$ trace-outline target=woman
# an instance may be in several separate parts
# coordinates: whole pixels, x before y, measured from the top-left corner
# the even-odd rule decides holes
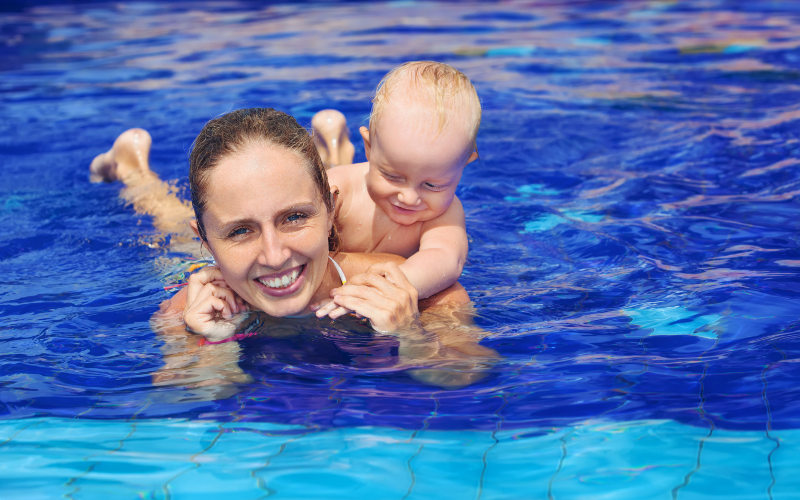
[[[336,253],[337,238],[333,221],[333,201],[323,164],[308,133],[290,116],[272,109],[259,108],[234,111],[208,122],[196,139],[190,158],[190,184],[195,218],[191,227],[217,263],[191,275],[188,287],[163,304],[155,322],[160,332],[187,338],[187,329],[216,344],[264,323],[262,312],[273,318],[293,318],[312,315],[314,305],[329,299],[365,318],[378,332],[390,332],[398,338],[400,362],[412,364],[434,360],[466,361],[474,369],[476,357],[488,358],[495,353],[476,344],[481,335],[475,328],[457,326],[452,313],[470,302],[466,293],[459,284],[429,299],[418,307],[416,292],[396,265],[403,258],[385,254]],[[92,173],[112,170],[125,182],[128,190],[139,190],[137,210],[155,214],[156,225],[162,227],[159,209],[172,194],[146,167],[146,153],[126,146],[122,135],[108,156],[93,163]],[[473,372],[450,373],[440,370],[414,370],[414,376],[442,386],[465,385],[479,376]],[[211,348],[203,350],[201,364],[214,362]]]

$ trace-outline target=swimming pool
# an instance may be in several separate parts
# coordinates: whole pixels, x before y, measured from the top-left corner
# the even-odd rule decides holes
[[[0,275],[3,279],[0,378],[0,476],[4,498],[217,498],[223,493],[235,498],[705,498],[800,499],[799,365],[800,185],[800,4],[789,2],[708,1],[693,2],[502,2],[236,3],[93,2],[79,5],[15,2],[4,7],[0,89],[3,115],[0,151],[5,179],[0,185]],[[143,126],[153,135],[152,167],[185,192],[186,159],[191,141],[208,118],[243,106],[275,106],[308,124],[315,110],[334,106],[348,117],[352,135],[367,119],[373,87],[390,66],[423,57],[451,63],[472,77],[483,102],[484,117],[478,139],[481,161],[468,167],[459,189],[472,242],[462,281],[476,303],[479,325],[492,333],[483,343],[504,356],[485,380],[464,389],[444,390],[419,384],[393,366],[391,342],[345,326],[281,341],[244,341],[240,364],[254,379],[233,394],[151,383],[151,374],[162,366],[164,346],[148,327],[174,260],[148,218],[135,216],[117,197],[119,185],[90,185],[87,164],[125,128]],[[330,340],[348,334],[349,350]]]

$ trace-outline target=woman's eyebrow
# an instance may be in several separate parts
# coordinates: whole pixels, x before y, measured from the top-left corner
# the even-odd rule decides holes
[[[291,212],[306,212],[315,215],[321,211],[313,201],[309,201],[307,202],[303,202],[295,203],[276,212],[276,216],[279,217]],[[248,224],[258,224],[258,219],[249,215],[227,220],[216,219],[216,224],[219,227],[224,229],[233,225]]]
[[[314,214],[319,213],[320,210],[314,202],[302,202],[300,203],[294,204],[281,211],[281,213],[287,213],[300,211],[312,213]]]

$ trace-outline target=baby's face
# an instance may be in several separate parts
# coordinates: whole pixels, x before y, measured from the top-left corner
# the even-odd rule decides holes
[[[404,106],[394,105],[387,108],[369,132],[369,167],[366,184],[369,195],[379,208],[394,222],[403,225],[432,220],[441,215],[448,209],[454,198],[457,185],[473,150],[468,134],[451,116],[449,124],[439,133],[436,114],[420,106]]]

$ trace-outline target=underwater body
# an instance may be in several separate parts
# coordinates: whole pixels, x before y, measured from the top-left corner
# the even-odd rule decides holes
[[[0,466],[3,498],[218,497],[328,498],[361,495],[380,498],[553,498],[800,498],[798,395],[800,235],[800,5],[789,0],[760,2],[710,0],[633,2],[289,2],[264,5],[251,2],[9,3],[0,16],[5,48],[0,63],[1,124],[0,245],[2,356],[0,363]],[[396,343],[347,320],[287,339],[252,337],[242,341],[239,365],[253,380],[228,392],[152,382],[164,362],[164,345],[149,323],[185,255],[172,251],[150,221],[119,200],[119,184],[90,184],[88,164],[128,127],[145,127],[153,136],[151,166],[187,198],[188,150],[206,120],[239,107],[270,106],[289,112],[306,126],[319,109],[336,108],[347,116],[358,162],[365,159],[357,128],[367,123],[374,87],[389,68],[416,58],[447,62],[470,76],[484,106],[476,161],[466,168],[457,192],[465,208],[471,250],[461,280],[476,305],[476,323],[490,334],[481,342],[502,357],[477,384],[451,390],[421,384],[396,365]]]

